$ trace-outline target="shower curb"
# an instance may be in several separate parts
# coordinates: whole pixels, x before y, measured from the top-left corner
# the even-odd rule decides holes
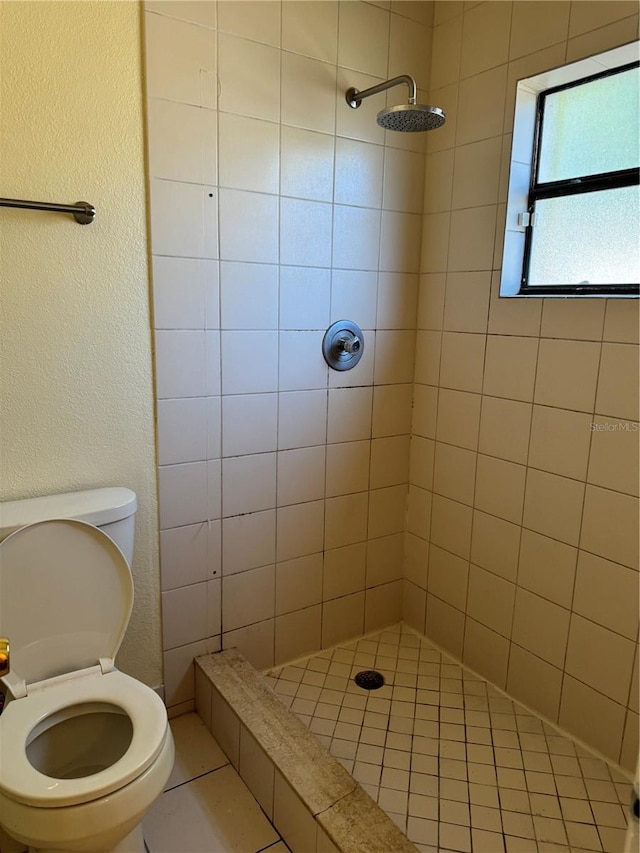
[[[235,768],[293,853],[417,853],[417,849],[360,785],[280,700],[237,649],[196,657],[196,710]]]

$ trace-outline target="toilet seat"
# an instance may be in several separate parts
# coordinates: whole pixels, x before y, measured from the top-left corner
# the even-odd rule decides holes
[[[21,803],[47,808],[79,804],[100,798],[122,787],[143,773],[155,760],[163,748],[168,729],[166,710],[160,698],[151,688],[116,670],[103,674],[99,670],[45,684],[25,697],[11,702],[5,707],[0,726],[0,790],[7,796]],[[119,707],[129,716],[133,729],[132,741],[124,755],[103,771],[85,777],[68,779],[54,779],[36,770],[29,762],[26,751],[27,740],[36,725],[58,711],[84,703],[102,703]],[[2,767],[10,768],[10,774],[2,774]]]

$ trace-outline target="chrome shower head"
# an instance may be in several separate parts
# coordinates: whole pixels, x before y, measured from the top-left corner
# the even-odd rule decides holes
[[[377,116],[377,124],[386,129],[401,132],[423,132],[439,128],[445,121],[445,112],[436,106],[411,103],[386,108],[380,111]]]
[[[416,104],[416,86],[415,81],[410,75],[401,75],[359,92],[355,87],[348,89],[345,97],[349,106],[355,109],[359,107],[364,98],[377,94],[397,85],[406,84],[409,89],[409,103],[388,107],[380,111],[377,116],[377,123],[385,129],[402,132],[420,132],[435,129],[441,126],[445,121],[446,116],[443,110],[435,106]]]

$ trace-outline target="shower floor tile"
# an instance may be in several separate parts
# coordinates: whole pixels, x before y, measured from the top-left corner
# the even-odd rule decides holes
[[[626,811],[632,785],[615,767],[593,755],[404,626],[398,625],[270,671],[264,676],[284,704],[296,714],[423,852],[430,853],[579,853],[586,851],[622,853],[626,829]],[[372,669],[382,673],[386,684],[377,690],[364,690],[352,681],[357,672]]]

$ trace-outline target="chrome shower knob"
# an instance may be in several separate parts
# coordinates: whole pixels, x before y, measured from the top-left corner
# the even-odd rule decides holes
[[[341,371],[352,369],[358,362],[364,351],[364,337],[359,327],[350,321],[346,320],[341,320],[331,325],[324,335],[322,347],[324,357],[328,365],[333,369]]]

